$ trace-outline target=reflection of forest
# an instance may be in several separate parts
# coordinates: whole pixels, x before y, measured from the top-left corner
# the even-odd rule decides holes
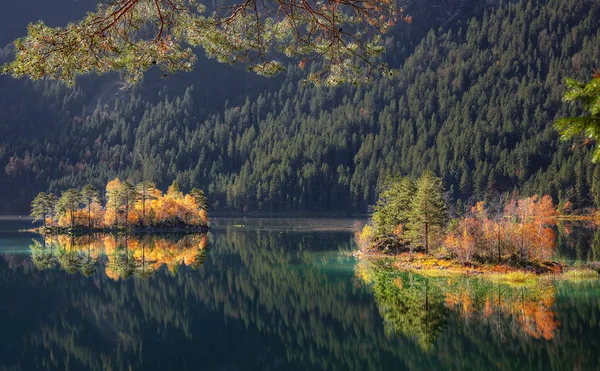
[[[114,281],[102,269],[88,277],[78,273],[70,275],[63,269],[31,270],[27,266],[10,268],[7,261],[0,260],[0,295],[10,299],[9,305],[0,304],[0,348],[3,353],[0,369],[84,369],[97,370],[120,369],[303,369],[352,370],[383,369],[493,369],[562,369],[577,364],[583,369],[591,369],[600,361],[598,353],[583,350],[599,350],[600,316],[598,287],[586,288],[588,296],[553,304],[562,325],[552,339],[541,341],[525,334],[519,327],[513,333],[509,321],[514,317],[495,312],[504,335],[496,336],[495,323],[475,320],[482,312],[470,309],[468,317],[448,307],[447,294],[440,285],[417,276],[389,277],[393,285],[382,285],[373,298],[373,287],[351,280],[354,273],[353,259],[330,250],[351,250],[351,237],[346,233],[289,233],[262,231],[241,231],[234,228],[219,230],[211,242],[211,250],[201,268],[194,270],[182,263],[178,272],[161,269],[149,277]],[[117,250],[121,259],[145,260],[149,268],[159,259],[148,254],[152,247],[134,247],[128,240],[126,249],[117,241],[112,252],[106,249],[95,252],[93,244],[77,249],[68,246],[65,253],[107,261],[96,265],[109,267],[108,257]],[[43,249],[35,258],[41,261],[58,253]],[[409,288],[407,295],[414,301],[395,295],[402,288]],[[474,307],[486,302],[477,296]],[[395,308],[400,305],[406,307],[399,313]],[[390,336],[389,331],[407,336]],[[471,285],[470,280],[456,286]]]
[[[557,246],[558,244],[557,258],[561,259],[582,261],[595,262],[600,261],[600,230],[597,223],[586,222],[582,221],[560,221],[556,227],[557,231]]]
[[[174,274],[182,264],[196,268],[202,265],[206,259],[207,243],[207,236],[203,234],[169,235],[137,235],[133,236],[123,235],[102,234],[81,236],[77,237],[65,235],[46,237],[41,242],[37,240],[30,246],[34,265],[39,269],[48,269],[58,266],[70,273],[80,272],[87,276],[94,274],[99,266],[103,266],[107,276],[115,280],[122,278],[128,278],[134,275],[141,276],[150,276],[164,265]]]
[[[410,272],[400,272],[383,267],[381,262],[363,260],[357,266],[357,277],[372,285],[376,300],[388,332],[415,339],[424,350],[431,349],[446,326],[450,311],[454,312],[463,330],[472,326],[483,326],[489,328],[494,336],[500,338],[529,336],[536,339],[551,340],[559,326],[553,306],[555,298],[555,285],[547,279],[536,280],[525,284],[513,285],[475,278],[459,277],[426,277]]]

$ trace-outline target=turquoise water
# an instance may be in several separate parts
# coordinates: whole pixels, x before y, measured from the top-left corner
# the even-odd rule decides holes
[[[0,230],[0,370],[200,370],[495,370],[595,370],[600,363],[600,282],[591,279],[579,283],[549,282],[533,287],[509,287],[473,279],[448,280],[408,274],[375,276],[352,256],[352,220],[310,219],[217,219],[206,242],[201,236],[166,236],[126,241],[121,239],[44,241],[34,235],[15,231],[28,225],[27,221],[1,219]],[[43,270],[46,255],[57,258]],[[84,270],[82,262],[92,261],[92,270]]]

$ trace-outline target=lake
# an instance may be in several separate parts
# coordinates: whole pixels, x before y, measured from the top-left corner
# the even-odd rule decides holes
[[[0,370],[68,369],[73,370],[489,370],[595,370],[600,366],[600,281],[567,282],[547,280],[537,286],[511,286],[469,278],[427,278],[414,274],[376,272],[352,256],[354,219],[291,219],[215,218],[209,236],[162,235],[123,239],[110,236],[52,239],[15,231],[30,225],[28,220],[0,217]],[[595,259],[594,233],[572,240],[577,233],[564,237],[558,255],[565,260]]]

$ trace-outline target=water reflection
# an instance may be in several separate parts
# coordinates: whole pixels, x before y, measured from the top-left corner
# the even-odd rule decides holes
[[[596,262],[600,261],[600,229],[596,223],[581,221],[559,221],[556,226],[557,236],[557,243],[558,249],[556,258],[569,261],[579,261]]]
[[[62,235],[45,237],[40,241],[34,239],[30,246],[32,261],[37,268],[41,270],[58,267],[71,274],[79,272],[86,276],[93,275],[99,268],[104,270],[105,275],[113,280],[126,279],[134,275],[148,278],[164,265],[174,276],[182,264],[194,268],[198,268],[206,261],[207,255],[208,237],[204,234],[168,235],[137,235],[133,236],[123,235],[100,234],[98,235],[74,236]]]
[[[554,307],[556,284],[550,278],[534,279],[519,283],[494,282],[486,279],[455,276],[451,277],[426,277],[410,272],[399,272],[388,268],[385,262],[376,262],[364,260],[357,264],[357,277],[371,287],[388,335],[392,334],[413,339],[425,350],[433,348],[439,336],[446,330],[449,316],[453,314],[463,332],[469,327],[482,327],[489,328],[492,335],[502,340],[520,338],[526,342],[528,338],[551,340],[560,325]]]
[[[432,370],[455,369],[475,370],[492,369],[520,370],[539,369],[594,369],[600,360],[600,286],[596,281],[579,285],[559,284],[533,292],[529,286],[512,287],[470,279],[450,280],[446,278],[377,273],[361,269],[349,253],[353,248],[351,232],[315,232],[256,231],[224,226],[212,235],[209,250],[200,248],[199,242],[119,239],[67,239],[60,243],[48,240],[32,247],[31,260],[0,258],[0,369],[17,370],[57,369],[84,370],[183,370],[187,369],[250,370],[374,370],[393,369]],[[539,322],[551,313],[555,326],[540,327]]]

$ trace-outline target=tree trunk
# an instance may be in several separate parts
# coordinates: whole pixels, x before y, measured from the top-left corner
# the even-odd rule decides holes
[[[521,261],[523,261],[524,257],[523,255],[524,253],[524,234],[525,218],[525,214],[522,219],[522,225],[521,242],[521,249],[520,253],[521,257]]]
[[[119,229],[118,228],[118,207],[115,207],[115,230]]]
[[[427,221],[425,224],[425,249],[427,255],[428,253],[428,232],[429,226]]]
[[[128,215],[129,207],[128,200],[129,202],[128,198],[126,201],[125,210],[125,229],[129,228],[128,227]]]
[[[500,226],[498,225],[497,239],[498,257],[498,261],[500,264],[501,259],[501,255],[500,238]]]

